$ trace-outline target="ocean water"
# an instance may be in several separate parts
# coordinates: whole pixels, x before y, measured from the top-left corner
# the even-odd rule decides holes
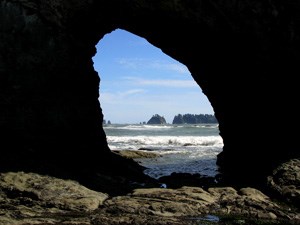
[[[167,124],[163,125],[126,124],[113,124],[111,125],[105,125],[104,128],[107,138],[108,144],[111,150],[135,150],[146,149],[142,151],[149,151],[154,152],[160,155],[161,157],[145,159],[137,159],[136,161],[140,164],[146,167],[145,173],[152,177],[157,178],[168,175],[174,172],[183,173],[189,173],[194,174],[199,173],[208,176],[213,176],[217,175],[216,156],[222,151],[223,141],[219,134],[218,124],[176,125]]]

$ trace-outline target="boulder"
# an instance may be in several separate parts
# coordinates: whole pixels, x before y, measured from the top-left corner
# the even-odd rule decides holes
[[[293,159],[282,164],[277,168],[273,171],[272,175],[268,177],[268,185],[271,189],[272,190],[284,200],[288,203],[292,203],[295,204],[299,209],[300,207],[300,159]]]
[[[93,211],[103,204],[103,203],[108,197],[108,195],[100,192],[93,191],[79,184],[78,182],[70,180],[65,180],[47,176],[31,173],[17,172],[1,173],[0,176],[0,183],[1,191],[5,193],[8,197],[13,197],[15,201],[24,201],[27,199],[32,199],[29,201],[35,201],[39,205],[47,204],[48,205],[59,209],[77,211]]]

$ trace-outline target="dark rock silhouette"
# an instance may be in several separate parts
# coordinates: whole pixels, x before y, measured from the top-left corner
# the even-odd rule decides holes
[[[298,206],[299,202],[298,177],[294,180],[298,170],[292,169],[295,165],[280,168],[272,174],[273,168],[288,159],[300,157],[298,138],[299,118],[300,30],[300,2],[295,0],[275,1],[217,1],[197,0],[181,1],[161,0],[151,1],[129,0],[73,1],[43,0],[27,0],[17,1],[1,0],[0,5],[0,177],[1,220],[11,224],[22,223],[59,223],[138,224],[184,224],[176,218],[195,218],[207,214],[241,214],[252,218],[281,219],[292,218],[299,225],[299,213],[273,202],[264,193],[252,188],[238,188],[263,186],[266,190],[267,176],[274,192]],[[197,83],[212,104],[224,144],[224,148],[217,161],[221,175],[217,184],[229,184],[236,187],[214,188],[184,187],[180,189],[147,189],[151,185],[156,186],[157,182],[143,174],[144,168],[132,160],[124,158],[110,151],[102,126],[103,116],[99,102],[99,74],[94,70],[92,58],[96,53],[95,46],[103,36],[118,28],[124,29],[145,38],[168,55],[186,65]],[[105,200],[105,207],[98,208],[99,203],[93,201],[99,194],[87,191],[82,185],[111,195],[132,194]],[[79,191],[66,191],[64,181],[41,177],[40,173],[79,181],[80,185],[67,182]],[[11,174],[6,171],[36,172],[40,175]],[[91,210],[97,208],[97,214],[82,215],[83,208]],[[58,191],[66,198],[51,199]],[[202,99],[190,99],[186,101],[198,102]],[[53,190],[51,181],[57,182]]]
[[[147,123],[148,124],[166,124],[166,121],[164,117],[157,114],[153,115]]]
[[[122,28],[145,38],[164,52],[187,66],[196,82],[199,84],[211,103],[219,123],[220,134],[224,140],[224,149],[217,159],[225,182],[240,184],[258,185],[266,182],[266,178],[280,162],[299,156],[298,132],[299,126],[299,84],[297,76],[300,72],[300,3],[294,0],[276,1],[205,1],[200,0],[180,1],[160,0],[156,1],[122,0],[85,1],[73,0],[72,4],[68,1],[41,0],[7,1],[0,1],[0,132],[1,144],[0,171],[12,170],[39,171],[68,177],[72,175],[84,177],[92,171],[104,170],[108,173],[122,173],[135,178],[133,171],[139,171],[138,167],[116,156],[112,156],[107,144],[105,133],[101,127],[103,117],[98,99],[99,95],[99,77],[93,66],[92,58],[96,52],[95,46],[104,35],[118,28]],[[289,122],[282,122],[282,116],[288,116]],[[201,99],[186,99],[195,102]]]

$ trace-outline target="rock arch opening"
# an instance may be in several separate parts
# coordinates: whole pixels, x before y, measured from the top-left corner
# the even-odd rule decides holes
[[[299,126],[298,81],[295,74],[299,74],[299,31],[298,6],[292,0],[283,2],[267,2],[263,4],[247,1],[242,2],[230,1],[223,2],[201,1],[136,1],[111,0],[113,1],[74,1],[73,5],[66,1],[2,1],[0,5],[1,29],[0,44],[0,126],[2,155],[0,166],[1,170],[19,169],[38,170],[46,168],[63,173],[68,169],[71,174],[76,174],[83,169],[97,171],[110,166],[107,159],[111,155],[106,142],[105,135],[100,125],[102,120],[98,99],[99,91],[99,78],[94,69],[92,63],[96,42],[105,34],[115,28],[120,27],[144,37],[167,54],[188,66],[193,76],[211,102],[219,122],[220,133],[224,141],[224,150],[218,158],[219,164],[230,183],[264,183],[266,178],[279,163],[288,159],[299,157],[299,147],[297,143],[298,132],[280,132],[292,130]]]
[[[199,174],[214,177],[217,173],[216,159],[223,146],[223,141],[219,134],[218,122],[214,115],[213,109],[209,101],[191,75],[187,67],[170,57],[141,37],[122,29],[116,29],[102,38],[97,45],[97,54],[93,57],[94,67],[101,79],[99,94],[99,99],[104,117],[104,129],[110,149],[126,157],[131,157],[147,168],[145,173],[155,178],[168,175],[174,172],[181,173]],[[156,114],[164,118],[166,123],[148,125],[150,118]]]

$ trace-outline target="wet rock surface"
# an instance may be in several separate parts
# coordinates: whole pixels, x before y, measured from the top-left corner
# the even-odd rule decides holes
[[[222,218],[235,217],[260,221],[260,225],[266,223],[296,224],[300,222],[300,214],[277,202],[272,201],[269,197],[260,191],[249,187],[238,190],[231,187],[214,187],[206,189],[198,187],[189,187],[185,186],[177,189],[153,188],[136,189],[126,195],[110,197],[106,194],[90,190],[76,182],[69,180],[64,180],[32,173],[19,172],[15,173],[1,173],[0,178],[0,224],[113,224],[187,224],[197,224],[203,219],[203,224],[227,224],[222,222]],[[221,219],[212,221],[212,214]]]
[[[160,155],[156,153],[151,152],[144,150],[123,150],[117,151],[119,150],[114,150],[113,152],[126,158],[132,159],[147,158],[153,158],[160,157]]]

